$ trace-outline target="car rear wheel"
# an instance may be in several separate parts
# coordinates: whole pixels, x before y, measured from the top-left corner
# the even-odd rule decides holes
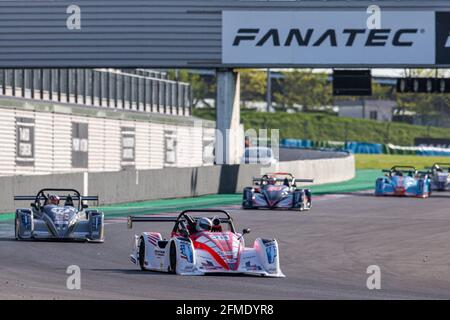
[[[16,240],[20,240],[19,231],[19,220],[16,212],[15,221],[15,238]]]
[[[177,261],[176,246],[175,242],[174,241],[171,243],[169,256],[170,264],[170,268],[169,272],[175,274],[176,272]]]
[[[244,189],[243,195],[243,199],[242,208],[245,210],[254,208],[253,207],[253,193],[252,188],[247,187],[245,188]]]
[[[141,270],[145,270],[145,241],[143,237],[141,237],[139,241],[139,246],[138,257],[139,265],[141,269]]]

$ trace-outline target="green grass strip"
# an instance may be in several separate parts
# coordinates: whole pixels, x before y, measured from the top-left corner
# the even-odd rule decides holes
[[[314,196],[315,195],[326,194],[341,193],[361,191],[372,189],[374,189],[375,185],[376,178],[382,175],[381,171],[376,169],[375,170],[371,169],[369,170],[356,170],[356,174],[355,178],[345,182],[327,184],[312,186],[310,188]]]
[[[14,213],[4,213],[0,214],[0,221],[9,220],[14,219]]]
[[[431,167],[436,162],[446,163],[450,163],[450,157],[434,157],[411,155],[373,154],[356,154],[355,157],[356,169],[389,169],[395,165],[411,165],[421,170],[427,167]]]

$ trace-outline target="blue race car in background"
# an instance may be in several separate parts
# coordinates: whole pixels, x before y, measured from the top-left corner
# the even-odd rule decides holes
[[[431,193],[431,180],[428,172],[418,171],[414,166],[395,166],[390,169],[384,170],[385,176],[376,180],[375,195],[380,196],[386,195],[389,196],[406,196],[424,198],[429,197]]]

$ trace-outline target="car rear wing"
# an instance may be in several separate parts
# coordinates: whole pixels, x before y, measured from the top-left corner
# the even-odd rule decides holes
[[[38,197],[34,196],[30,196],[26,195],[28,196],[14,196],[14,201],[20,201],[39,200],[45,200],[45,197],[41,196]],[[80,196],[72,195],[74,196],[70,196],[72,200],[91,201],[99,201],[99,200],[98,196]],[[66,195],[58,195],[59,199],[65,201],[63,200],[67,200],[68,196]]]
[[[150,216],[152,217],[146,216],[128,216],[127,221],[127,226],[130,230],[132,227],[134,222],[175,222],[179,219],[175,216],[162,216],[156,217]]]
[[[297,182],[308,183],[313,183],[314,181],[314,179],[296,179],[293,181]]]
[[[130,230],[132,227],[134,222],[169,222],[186,221],[186,213],[222,213],[226,215],[226,218],[222,217],[219,217],[221,223],[232,222],[232,219],[228,212],[218,209],[191,209],[189,210],[185,210],[181,212],[178,216],[128,216],[127,221],[127,226]],[[190,217],[195,220],[202,217]],[[193,222],[195,221],[190,221]]]
[[[138,222],[177,222],[179,219],[176,217],[157,217],[137,216],[128,216],[127,221],[127,227],[132,230],[133,224],[133,223]],[[221,222],[228,222],[231,221],[227,218],[219,218]],[[194,219],[201,218],[199,217],[194,217]],[[179,220],[185,221],[185,219],[181,219]]]
[[[396,165],[388,169],[383,169],[382,172],[388,172],[399,171],[408,172],[417,171],[417,169],[413,166]]]
[[[415,171],[417,170],[414,166],[402,165],[396,165],[392,167],[391,170],[398,170],[411,171]]]
[[[314,179],[300,179],[294,178],[293,177],[292,182],[309,183],[313,183],[314,181]],[[255,182],[259,182],[266,181],[269,179],[267,178],[257,177],[253,177],[252,179],[253,183]],[[276,182],[284,182],[285,180],[285,178],[271,178]]]
[[[450,172],[450,163],[434,163],[432,167],[426,167],[426,169],[428,169],[432,170],[436,168],[445,169],[449,170]]]
[[[290,176],[291,178],[295,178],[294,177],[291,173],[287,172],[270,172],[272,173],[267,173],[264,175],[273,176],[282,175],[286,176]]]

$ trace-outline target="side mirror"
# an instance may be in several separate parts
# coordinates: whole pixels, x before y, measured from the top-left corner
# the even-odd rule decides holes
[[[82,209],[86,209],[90,207],[88,205],[83,203],[82,205]]]
[[[252,231],[251,230],[250,228],[247,228],[243,229],[242,233],[243,235],[248,234]]]

